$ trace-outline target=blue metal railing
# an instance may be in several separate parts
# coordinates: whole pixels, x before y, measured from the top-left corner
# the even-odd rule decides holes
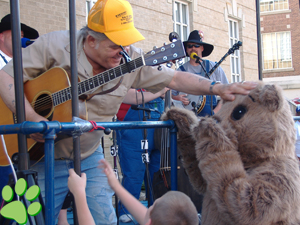
[[[75,131],[81,130],[82,124],[78,123],[69,122],[61,123],[56,121],[48,122],[43,121],[41,122],[34,122],[24,121],[23,123],[11,125],[4,125],[0,126],[0,134],[24,134],[26,135],[39,132],[44,134],[45,140],[45,210],[45,224],[50,225],[55,224],[54,205],[54,146],[56,134],[61,132],[66,133],[71,133]],[[177,129],[173,121],[169,120],[170,121],[153,121],[131,122],[98,122],[96,126],[100,126],[114,130],[119,129],[135,129],[158,128],[168,128],[170,133],[171,168],[177,168]],[[177,190],[177,169],[171,169],[171,190]]]

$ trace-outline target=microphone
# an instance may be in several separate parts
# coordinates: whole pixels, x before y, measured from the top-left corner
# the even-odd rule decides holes
[[[147,112],[156,112],[160,114],[161,114],[158,110],[144,107],[141,107],[137,105],[131,105],[131,109],[136,110],[143,110]]]
[[[25,38],[21,38],[21,44],[22,48],[25,48],[33,43],[34,41],[29,40],[31,39]]]
[[[190,54],[190,58],[198,60],[202,60],[201,59],[195,52],[193,52]]]

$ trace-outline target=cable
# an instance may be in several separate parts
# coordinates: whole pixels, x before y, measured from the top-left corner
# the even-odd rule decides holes
[[[1,135],[1,139],[3,147],[4,153],[7,159],[8,160],[13,173],[13,178],[14,176],[15,183],[17,183],[17,177],[16,172],[14,168],[13,164],[8,154],[6,144],[4,138],[4,137],[5,136]],[[1,206],[0,210],[3,206],[4,201],[3,199]],[[18,194],[17,197],[18,201],[20,200]]]

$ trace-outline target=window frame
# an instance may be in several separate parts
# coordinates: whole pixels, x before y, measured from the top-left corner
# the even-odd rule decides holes
[[[277,71],[282,70],[289,69],[293,68],[292,46],[291,39],[291,31],[280,31],[282,32],[278,32],[262,33],[261,36],[262,54],[262,57],[263,71],[270,71],[275,70]],[[264,48],[265,50],[264,40],[264,35],[273,35],[271,34],[275,34],[275,40],[271,39],[270,41],[272,42],[272,47],[274,46],[274,40],[275,42],[276,49],[275,47],[276,55],[276,60],[275,64],[278,66],[275,68],[265,68],[265,63],[267,63],[269,62],[265,61]],[[280,61],[278,52],[280,51],[281,53],[283,52],[282,50],[278,50],[278,35],[282,33],[289,33],[289,47],[288,51],[290,52],[290,60],[282,59],[282,63],[290,61],[290,66],[286,67],[279,67]],[[274,48],[272,48],[272,55],[274,54]],[[283,42],[286,43],[286,41]],[[274,64],[274,63],[275,62],[271,63]],[[274,60],[273,58],[272,60]]]
[[[98,0],[86,0],[86,23],[88,20],[88,16],[89,12],[93,6],[97,1]]]
[[[235,50],[233,54],[230,54],[230,67],[231,79],[231,83],[238,82],[242,81],[241,80],[241,61],[240,52],[239,50]],[[236,43],[239,41],[239,21],[235,19],[231,18],[228,18],[228,30],[229,42],[229,46],[230,48]],[[235,30],[233,26],[231,30],[231,23],[236,26],[235,28]]]
[[[182,41],[188,40],[187,39],[190,32],[189,26],[190,28],[189,21],[189,3],[187,2],[182,1],[178,0],[174,0],[173,3],[173,30],[178,33]],[[179,6],[179,15],[180,17],[178,21],[176,10],[176,4],[180,5]],[[185,7],[185,18],[186,22],[184,24],[183,14],[182,16],[183,12],[182,6],[184,5]],[[180,28],[180,31],[178,31],[177,26],[181,27]],[[186,28],[186,32],[184,34],[184,27]]]
[[[289,10],[289,0],[264,0],[260,0],[260,9],[261,13],[275,12]],[[283,5],[283,8],[281,9],[274,9],[279,6],[282,5]],[[263,10],[264,7],[268,7],[270,9],[268,10]],[[287,7],[285,9],[284,5],[285,7],[285,1],[288,3],[286,3]]]

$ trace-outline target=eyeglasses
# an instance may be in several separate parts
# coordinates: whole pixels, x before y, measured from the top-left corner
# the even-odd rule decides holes
[[[189,44],[188,43],[187,48],[192,48],[193,47],[198,48],[202,45],[196,44]]]

